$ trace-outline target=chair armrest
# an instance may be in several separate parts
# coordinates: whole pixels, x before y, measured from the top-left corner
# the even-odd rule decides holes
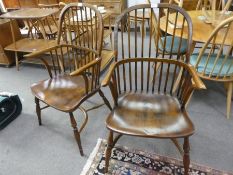
[[[96,59],[85,65],[77,70],[74,71],[69,74],[72,76],[74,76],[82,74],[84,71],[92,67],[101,61],[101,59],[100,58],[96,58]]]
[[[192,65],[188,65],[189,69],[193,79],[193,85],[195,89],[206,89],[206,87],[202,80],[200,78]]]
[[[112,63],[107,74],[102,81],[101,86],[105,87],[109,85],[110,80],[112,76],[112,74],[115,68],[116,64],[117,63],[113,63],[113,65]]]
[[[40,56],[53,50],[58,48],[60,46],[58,45],[51,47],[43,50],[34,52],[24,55],[25,58],[32,58]]]

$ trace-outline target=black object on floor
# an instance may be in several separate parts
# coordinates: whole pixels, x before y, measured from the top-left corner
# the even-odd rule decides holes
[[[18,117],[22,110],[22,105],[18,95],[11,95],[4,93],[0,94],[0,130],[4,128],[11,122],[16,118]]]

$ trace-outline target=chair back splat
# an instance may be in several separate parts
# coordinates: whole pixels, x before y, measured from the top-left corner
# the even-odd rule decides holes
[[[175,5],[162,3],[160,4],[143,4],[134,6],[129,8],[122,13],[117,19],[115,24],[114,39],[114,49],[116,52],[115,60],[130,58],[149,57],[159,57],[173,59],[189,61],[191,42],[192,44],[192,24],[191,19],[187,13],[181,8]],[[188,30],[187,34],[189,35],[185,36],[183,30]],[[141,27],[142,31],[141,33],[137,30]],[[149,20],[145,17],[149,15]],[[126,28],[126,32],[124,32],[124,28]],[[139,12],[142,15],[138,16]],[[122,30],[118,31],[119,27]]]

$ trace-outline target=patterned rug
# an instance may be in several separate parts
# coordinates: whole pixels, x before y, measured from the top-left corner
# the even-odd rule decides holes
[[[130,149],[122,146],[116,145],[116,147],[112,149],[112,154],[110,162],[108,174],[113,175],[183,175],[183,170],[182,161],[176,159],[163,156],[142,151]],[[105,163],[104,153],[106,148],[106,140],[99,139],[95,148],[91,154],[81,174],[82,175],[104,175],[104,171]],[[207,167],[191,163],[190,168],[190,175],[233,175],[233,173],[224,172]]]

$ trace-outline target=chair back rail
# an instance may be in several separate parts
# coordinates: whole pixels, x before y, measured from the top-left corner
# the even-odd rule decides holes
[[[118,17],[115,24],[114,37],[114,49],[116,52],[115,60],[128,58],[147,57],[156,57],[160,56],[170,58],[174,58],[178,60],[183,57],[180,55],[185,55],[185,60],[188,62],[190,54],[190,49],[192,41],[192,23],[190,18],[188,14],[181,8],[175,5],[167,4],[143,4],[134,6],[127,9]],[[188,39],[185,45],[185,51],[182,51],[184,43],[183,37]],[[183,33],[184,30],[188,30],[188,36],[184,36]],[[139,21],[137,16],[138,12],[142,13]],[[166,34],[168,30],[172,31],[173,35]],[[141,34],[137,31],[140,26],[142,30]],[[145,17],[149,14],[150,17],[149,20]],[[175,37],[176,33],[179,33],[179,37]],[[134,24],[131,23],[134,18]],[[126,33],[124,28],[126,25]],[[163,31],[161,29],[163,24]],[[120,28],[120,31],[117,30]]]

